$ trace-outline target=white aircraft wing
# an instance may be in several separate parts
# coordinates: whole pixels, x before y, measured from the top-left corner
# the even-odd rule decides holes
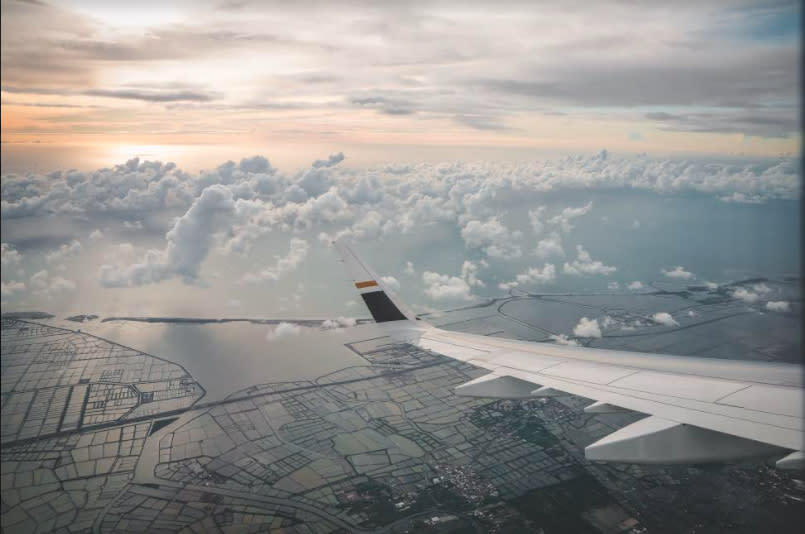
[[[591,460],[637,463],[697,463],[730,461],[759,456],[780,456],[776,466],[786,469],[805,469],[805,430],[802,425],[805,402],[802,365],[662,355],[518,341],[441,330],[417,319],[354,252],[348,244],[340,241],[334,243],[372,316],[384,329],[390,337],[488,370],[488,374],[457,387],[455,392],[460,395],[495,398],[527,398],[574,394],[595,401],[584,410],[592,414],[628,410],[648,414],[645,418],[621,429],[586,447],[585,456]]]

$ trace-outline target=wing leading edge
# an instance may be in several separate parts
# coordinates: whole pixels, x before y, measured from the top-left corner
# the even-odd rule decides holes
[[[382,282],[346,243],[338,241],[335,245],[375,321],[381,323],[391,338],[491,371],[486,375],[455,388],[457,395],[493,398],[530,398],[570,394],[592,399],[593,403],[584,410],[590,413],[603,413],[627,410],[644,413],[647,417],[617,431],[586,447],[585,456],[591,460],[637,463],[690,463],[721,462],[761,456],[782,456],[776,466],[785,469],[805,469],[803,410],[805,399],[802,380],[802,366],[772,362],[755,362],[650,354],[509,340],[441,330],[419,320]]]

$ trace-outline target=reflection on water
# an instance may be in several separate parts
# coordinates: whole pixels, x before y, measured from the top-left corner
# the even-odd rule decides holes
[[[250,323],[196,324],[144,323],[121,321],[103,323],[64,324],[68,328],[80,327],[84,331],[178,364],[184,367],[208,391],[205,400],[216,400],[250,386],[271,382],[314,379],[324,374],[351,366],[365,364],[364,360],[343,345],[356,339],[354,332],[348,340],[344,333],[305,328],[302,334],[271,341],[266,341],[266,335],[272,327]],[[377,336],[375,324],[356,327],[369,338]]]

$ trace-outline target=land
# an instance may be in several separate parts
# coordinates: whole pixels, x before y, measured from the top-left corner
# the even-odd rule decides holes
[[[346,346],[366,362],[310,380],[253,385],[219,400],[204,402],[204,387],[179,365],[86,333],[19,318],[2,319],[2,529],[7,532],[622,532],[800,531],[805,488],[801,475],[776,471],[771,460],[712,466],[643,466],[586,462],[583,446],[643,416],[634,413],[587,415],[582,410],[589,400],[570,396],[513,402],[457,397],[452,388],[484,373],[472,366],[381,337],[357,339]],[[589,345],[717,356],[730,351],[734,357],[791,360],[798,347],[799,302],[789,314],[761,314],[718,290],[653,288],[642,295],[548,295],[516,294],[430,319],[452,329],[540,341],[569,331],[579,314],[611,317],[600,339],[578,341]],[[645,320],[659,305],[679,318],[678,326],[666,327]],[[790,281],[764,281],[795,293]]]

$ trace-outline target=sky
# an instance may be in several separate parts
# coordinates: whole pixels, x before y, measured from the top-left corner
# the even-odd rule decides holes
[[[796,276],[800,271],[799,201],[801,196],[798,3],[792,2],[499,2],[362,3],[358,2],[51,2],[3,0],[2,5],[2,310],[38,310],[64,314],[284,317],[365,317],[329,243],[347,238],[417,312],[433,312],[519,291],[647,292],[653,285],[722,284],[747,278]],[[779,295],[736,295],[763,312]]]
[[[623,153],[771,156],[799,153],[799,2],[720,1],[634,2],[629,1],[483,2],[356,2],[142,1],[138,2],[2,0],[2,138],[4,172],[51,171],[62,168],[93,169],[119,164],[133,157],[174,161],[191,172],[257,154],[269,154],[279,166],[298,168],[325,154],[342,151],[350,155],[346,165],[464,159],[527,161],[532,157],[596,152],[602,149]]]

